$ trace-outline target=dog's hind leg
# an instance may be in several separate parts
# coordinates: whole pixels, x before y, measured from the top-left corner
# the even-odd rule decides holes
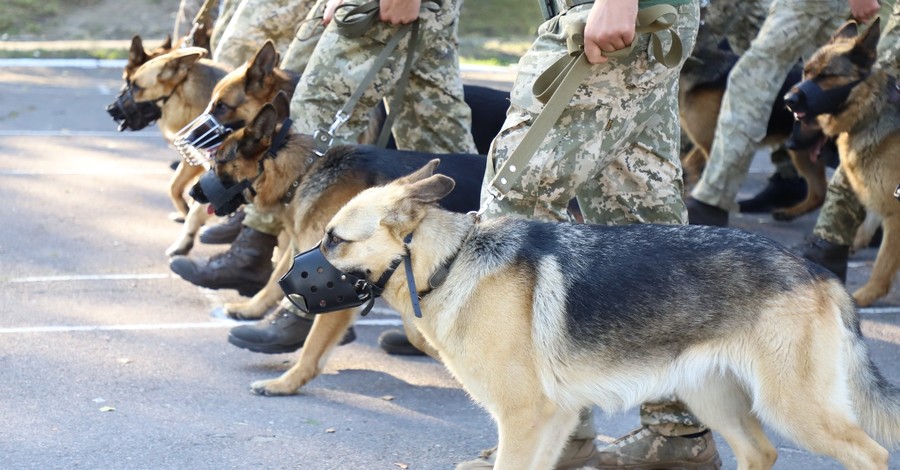
[[[854,298],[859,306],[864,307],[871,304],[889,292],[893,279],[900,268],[900,216],[884,217],[882,222],[883,238],[869,279],[865,285],[853,293]]]
[[[499,441],[494,470],[533,470],[554,468],[571,432],[575,429],[578,421],[578,411],[564,411],[541,394],[530,400],[504,403],[505,409],[497,413]]]
[[[688,389],[679,389],[677,395],[697,417],[702,422],[721,435],[727,442],[734,453],[738,463],[738,468],[742,470],[763,470],[771,468],[775,463],[777,456],[776,450],[764,433],[761,425],[756,416],[752,414],[750,400],[732,372],[727,372],[720,376],[711,376]]]
[[[356,309],[350,309],[321,315],[317,315],[297,361],[290,369],[276,379],[257,381],[251,384],[252,392],[259,395],[276,396],[296,394],[301,387],[319,375],[328,357],[343,337],[356,318]]]
[[[187,255],[193,247],[197,235],[200,229],[211,217],[208,212],[208,204],[202,204],[195,201],[191,204],[180,233],[178,237],[173,244],[168,247],[166,251],[166,256]]]
[[[773,218],[777,220],[789,221],[820,208],[824,202],[827,185],[827,181],[825,169],[826,165],[824,159],[819,159],[815,162],[812,161],[808,151],[789,151],[793,163],[798,172],[803,178],[807,185],[807,194],[804,200],[793,206],[773,211]]]

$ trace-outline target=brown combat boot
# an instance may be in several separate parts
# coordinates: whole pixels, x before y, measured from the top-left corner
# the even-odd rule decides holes
[[[637,470],[718,470],[722,465],[711,431],[706,431],[700,434],[687,436],[668,436],[657,433],[647,427],[642,427],[620,438],[597,452],[598,463],[594,467],[598,469]]]
[[[563,451],[559,460],[553,468],[556,470],[573,470],[587,468],[593,468],[597,461],[598,453],[594,443],[593,439],[571,439]],[[454,468],[457,470],[484,470],[493,468],[496,458],[497,447],[482,451],[478,459],[473,460],[460,463]]]
[[[273,270],[272,255],[277,242],[277,237],[243,225],[240,234],[227,251],[206,259],[195,260],[184,256],[173,257],[170,261],[170,269],[187,281],[199,286],[214,289],[236,289],[242,296],[252,296],[265,286]]]
[[[849,259],[849,246],[833,243],[818,236],[814,235],[810,235],[803,243],[797,246],[793,247],[791,251],[816,264],[834,273],[842,282],[846,283],[846,279]]]

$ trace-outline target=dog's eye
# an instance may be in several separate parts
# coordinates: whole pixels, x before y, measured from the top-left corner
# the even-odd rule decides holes
[[[346,241],[337,236],[332,233],[329,237],[329,243],[333,246],[335,246],[343,242]]]

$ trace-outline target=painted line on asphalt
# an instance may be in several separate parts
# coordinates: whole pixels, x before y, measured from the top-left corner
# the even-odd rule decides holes
[[[168,175],[172,174],[172,170],[165,168],[157,170],[153,170],[110,169],[109,168],[95,171],[90,169],[50,170],[46,171],[40,170],[4,170],[0,169],[0,176],[82,176],[86,175],[91,176],[124,176],[147,175]]]
[[[170,273],[155,273],[141,274],[135,273],[133,274],[112,274],[90,275],[70,275],[25,277],[8,279],[7,283],[28,283],[51,282],[86,281],[123,280],[149,280],[174,278],[174,275]]]
[[[233,320],[218,320],[209,322],[181,323],[146,324],[102,325],[37,326],[27,327],[0,328],[0,334],[52,333],[79,332],[118,331],[178,330],[231,328],[237,325],[249,323]],[[402,320],[398,319],[360,319],[353,326],[402,326]]]
[[[159,133],[145,132],[147,133],[133,132],[125,133],[114,131],[95,131],[89,130],[83,131],[61,130],[0,130],[0,137],[93,137],[116,138],[141,138],[160,139]]]

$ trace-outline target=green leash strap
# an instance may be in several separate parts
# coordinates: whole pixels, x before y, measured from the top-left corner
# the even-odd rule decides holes
[[[399,27],[376,58],[371,67],[343,107],[336,113],[334,121],[328,129],[318,128],[313,135],[316,155],[322,156],[333,144],[335,132],[350,119],[352,112],[365,92],[373,83],[378,73],[382,69],[401,40],[407,33],[411,34],[403,70],[397,84],[390,106],[391,112],[387,117],[377,141],[378,146],[385,147],[389,138],[397,107],[402,100],[408,86],[409,76],[415,52],[415,45],[418,41],[419,19],[413,22]],[[337,10],[347,9],[347,14],[339,18],[336,11],[334,19],[338,29],[338,33],[345,37],[354,38],[362,36],[379,21],[379,1],[373,0],[360,5],[340,5]],[[440,7],[439,0],[427,0],[422,3],[421,11],[437,11]]]
[[[487,188],[490,195],[501,201],[518,182],[524,169],[534,153],[540,146],[579,87],[590,74],[592,67],[584,53],[584,22],[569,24],[566,29],[568,54],[555,62],[536,79],[532,91],[535,97],[546,105],[535,119],[522,141],[513,151],[509,158],[497,172]],[[676,67],[680,62],[683,54],[682,41],[672,29],[678,17],[677,11],[672,5],[662,4],[643,9],[638,12],[636,27],[636,34],[651,34],[651,48],[654,58],[668,68]],[[603,55],[612,58],[626,58],[632,53],[636,40],[625,48],[612,52],[603,52]],[[662,53],[662,43],[657,34],[668,29],[672,39],[672,45],[668,53]]]

